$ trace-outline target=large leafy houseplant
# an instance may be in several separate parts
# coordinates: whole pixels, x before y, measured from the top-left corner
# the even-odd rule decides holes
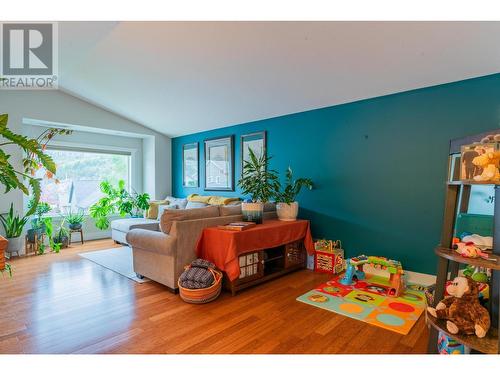
[[[293,178],[293,173],[291,167],[288,167],[285,174],[286,182],[283,189],[278,191],[276,195],[275,195],[277,203],[277,213],[280,220],[287,221],[293,221],[297,219],[299,205],[296,198],[302,189],[303,188],[313,189],[313,183],[311,179],[307,178],[299,178],[295,180]]]
[[[43,168],[45,171],[45,177],[49,179],[55,178],[56,166],[51,157],[44,152],[48,143],[56,135],[66,135],[71,134],[71,130],[50,128],[45,130],[36,138],[30,138],[16,133],[9,129],[8,124],[8,114],[0,114],[0,185],[3,185],[5,193],[14,190],[19,189],[26,195],[32,195],[36,203],[39,203],[41,193],[40,182],[36,175],[37,170]],[[14,146],[21,150],[24,154],[22,159],[21,168],[15,166],[10,162],[11,155],[6,152],[5,146]],[[4,255],[3,251],[7,245],[6,240],[0,237],[0,271],[6,268],[10,273],[11,269],[9,264],[4,264]],[[36,204],[25,214],[28,216],[34,213],[36,209]]]
[[[149,209],[149,201],[150,197],[148,193],[139,194],[135,191],[131,193],[127,190],[124,181],[120,180],[115,188],[109,181],[103,181],[100,185],[100,190],[106,195],[88,209],[91,217],[95,219],[95,223],[96,227],[102,230],[108,229],[110,224],[109,220],[109,216],[117,213],[121,216],[131,215],[136,217],[141,215],[142,211]]]
[[[265,152],[257,157],[254,152],[250,147],[249,152],[249,160],[244,161],[242,176],[238,182],[243,194],[251,197],[250,202],[244,202],[242,205],[242,212],[245,220],[260,223],[262,222],[263,208],[264,204],[277,194],[280,188],[278,174],[275,170],[269,169],[268,164],[271,158],[266,156]]]

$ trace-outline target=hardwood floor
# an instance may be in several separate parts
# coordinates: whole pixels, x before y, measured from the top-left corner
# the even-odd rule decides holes
[[[318,274],[304,270],[244,291],[233,298],[225,291],[218,300],[206,305],[188,305],[156,282],[139,284],[76,255],[81,252],[114,247],[112,240],[99,240],[65,249],[60,253],[11,260],[15,273],[13,279],[0,276],[0,353],[426,353],[428,332],[423,315],[408,335],[404,336],[295,301],[295,298],[328,279],[328,275]]]

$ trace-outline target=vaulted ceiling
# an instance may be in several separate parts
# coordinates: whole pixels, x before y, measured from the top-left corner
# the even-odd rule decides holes
[[[500,22],[61,22],[59,26],[59,84],[61,89],[169,136],[176,136],[313,109],[500,72]]]

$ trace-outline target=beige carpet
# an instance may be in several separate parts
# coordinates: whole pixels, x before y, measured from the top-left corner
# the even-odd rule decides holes
[[[107,268],[128,278],[136,282],[141,283],[151,281],[147,278],[139,279],[136,275],[133,269],[133,258],[132,249],[127,246],[114,248],[91,252],[81,253],[79,255],[103,267]]]

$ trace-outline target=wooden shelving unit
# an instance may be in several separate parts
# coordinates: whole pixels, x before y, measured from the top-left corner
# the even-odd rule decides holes
[[[469,265],[488,268],[492,270],[492,276],[490,282],[490,299],[488,304],[491,320],[491,327],[486,336],[480,339],[473,335],[454,335],[447,331],[445,321],[438,321],[428,313],[426,315],[431,329],[428,346],[428,353],[437,353],[437,336],[440,331],[478,352],[489,354],[500,354],[500,347],[498,334],[499,320],[500,278],[500,185],[495,185],[491,183],[477,183],[479,185],[493,185],[495,193],[494,204],[494,216],[493,251],[490,257],[494,260],[464,258],[451,249],[457,214],[467,212],[471,190],[471,186],[477,184],[473,182],[456,181],[457,171],[451,169],[453,158],[457,164],[456,155],[460,153],[461,146],[480,141],[485,135],[497,133],[497,129],[493,131],[450,141],[449,158],[449,177],[446,186],[446,195],[443,224],[440,245],[434,250],[438,257],[437,278],[434,300],[434,305],[444,298],[445,284],[449,276],[451,280],[458,275],[460,265]]]

